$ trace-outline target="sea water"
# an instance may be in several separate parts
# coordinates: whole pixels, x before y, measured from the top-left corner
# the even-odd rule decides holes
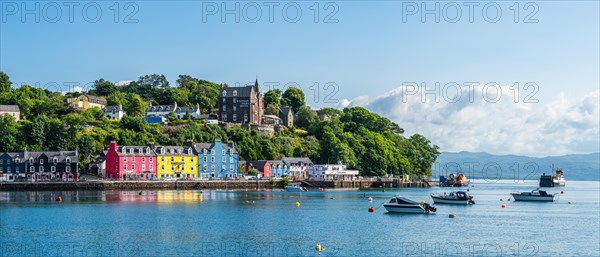
[[[448,192],[449,188],[420,188],[352,190],[316,190],[294,193],[281,190],[237,191],[226,190],[96,191],[46,192],[0,192],[0,256],[448,256],[600,256],[600,182],[568,181],[565,188],[549,188],[547,191],[561,193],[558,201],[547,203],[509,201],[510,191],[529,191],[536,188],[536,182],[497,181],[493,182],[474,182],[467,188],[474,197],[475,206],[438,205],[436,214],[389,214],[381,205],[395,195],[401,195],[414,200],[431,202],[430,193]],[[60,204],[53,200],[60,194],[63,200]],[[324,247],[322,251],[314,250],[317,243]],[[369,207],[377,208],[374,213],[367,212]],[[449,214],[455,214],[457,218],[449,218]]]

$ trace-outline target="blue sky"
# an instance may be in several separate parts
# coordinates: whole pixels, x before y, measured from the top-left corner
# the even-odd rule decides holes
[[[447,2],[426,2],[358,1],[333,2],[325,9],[327,2],[319,2],[318,24],[314,22],[314,1],[296,2],[303,14],[296,23],[287,22],[284,18],[294,18],[294,9],[288,6],[288,16],[283,17],[282,11],[285,1],[274,7],[273,23],[269,23],[268,8],[264,2],[153,1],[135,2],[125,10],[126,2],[119,2],[120,11],[115,22],[114,1],[93,2],[86,17],[81,16],[84,2],[74,8],[73,22],[69,22],[68,7],[61,2],[26,2],[25,7],[32,9],[39,3],[40,22],[35,22],[35,15],[22,13],[22,2],[3,2],[1,8],[0,69],[8,74],[15,83],[39,84],[76,82],[84,85],[101,77],[111,81],[135,80],[140,75],[155,73],[165,74],[173,83],[179,74],[187,74],[212,81],[232,84],[252,82],[257,75],[261,82],[272,82],[284,85],[291,83],[298,84],[308,93],[307,103],[314,107],[339,106],[338,100],[350,101],[363,96],[375,100],[408,82],[426,82],[429,87],[435,83],[494,82],[504,85],[535,83],[540,87],[534,97],[540,101],[534,109],[542,109],[562,98],[571,106],[599,88],[599,23],[599,5],[597,1],[553,1],[537,2],[527,8],[520,1],[518,22],[514,22],[514,1],[496,2],[503,14],[496,23],[486,21],[494,16],[493,8],[484,18],[481,8],[488,2],[480,2],[474,9],[473,23],[469,22],[467,5],[458,1],[462,14],[457,23],[446,22],[455,15],[451,6],[443,10]],[[413,3],[431,8],[440,3],[440,23],[431,14],[421,23],[420,11],[403,19],[407,6]],[[223,2],[229,9],[240,3],[240,23],[235,22],[233,15],[227,15],[224,23],[221,18]],[[339,89],[330,98],[329,103],[322,103],[328,93],[333,93],[333,87],[323,88],[327,82],[335,83]],[[245,21],[253,18],[256,4],[261,7],[262,15],[256,24]],[[103,13],[94,24],[88,21],[96,16],[92,7],[98,7]],[[338,11],[332,17],[337,23],[323,23],[336,6]],[[316,97],[309,87],[319,82],[320,94]],[[535,23],[523,23],[536,8]],[[56,23],[49,23],[55,16],[56,5],[62,14]],[[215,15],[208,15],[206,7],[219,6]],[[137,11],[133,17],[126,17],[135,7]],[[123,23],[128,18],[138,21],[133,23]],[[572,151],[590,152],[589,148]]]

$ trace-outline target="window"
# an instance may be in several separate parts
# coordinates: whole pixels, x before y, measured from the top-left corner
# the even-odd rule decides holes
[[[237,121],[237,114],[233,114],[233,118],[232,116],[233,121]],[[235,109],[235,108],[234,107],[234,109]]]
[[[226,165],[222,165],[222,171],[225,171],[226,169]]]
[[[153,157],[150,157],[149,160],[151,163],[153,161]]]
[[[135,170],[135,165],[133,163],[131,166],[132,171],[133,170]]]
[[[150,153],[150,149],[148,146],[146,149],[146,153],[149,154]]]
[[[30,172],[35,172],[35,167],[33,166],[30,167]]]
[[[207,149],[203,149],[203,153],[206,154],[207,154]]]
[[[142,164],[142,171],[146,170],[146,165],[144,164]]]
[[[213,165],[211,165],[211,171],[214,172],[215,170],[215,166]]]
[[[53,159],[53,163],[56,164],[57,164],[57,159],[55,156]]]
[[[224,113],[222,115],[222,121],[226,122],[227,120],[227,115],[228,114]]]
[[[175,169],[174,165],[171,165],[171,170],[174,170]]]
[[[226,99],[224,97],[222,100],[223,103],[226,103]]]
[[[225,112],[227,108],[226,109],[226,105],[223,105],[222,107],[222,111],[224,111]]]
[[[230,163],[233,163],[234,161],[233,157],[230,157]]]
[[[226,95],[227,97],[227,92],[224,90],[222,94],[224,98]]]
[[[215,161],[215,157],[213,157],[215,156],[211,157],[211,162],[214,163]]]
[[[153,171],[153,166],[151,163],[149,166],[149,170],[152,171]]]
[[[134,149],[132,148],[130,149],[129,150],[130,154],[133,154],[134,153]]]
[[[66,172],[71,172],[71,167],[69,166],[68,165],[65,169]]]
[[[56,172],[56,166],[51,166],[51,172]]]
[[[38,160],[40,161],[40,164],[44,164],[44,160],[42,159]]]
[[[230,165],[230,171],[233,172],[233,165]]]
[[[127,170],[127,164],[124,164],[123,169],[126,170]]]
[[[29,163],[32,164],[33,164],[34,161],[33,158],[30,157],[29,159]]]
[[[224,155],[222,158],[222,162],[226,162],[226,158]]]
[[[237,99],[235,98],[233,98],[233,103],[237,103]]]
[[[44,172],[44,167],[42,166],[39,167],[39,172]]]
[[[142,157],[142,162],[145,162],[145,157]]]
[[[237,110],[237,106],[234,105],[233,107],[233,111],[236,111]]]
[[[193,172],[194,169],[194,165],[191,165],[190,167]]]
[[[125,162],[127,162],[127,157],[124,157],[123,160]]]
[[[213,150],[215,149],[211,150],[211,155],[215,155],[215,150]]]
[[[203,162],[207,162],[207,158],[205,155],[203,158]]]
[[[136,158],[137,157],[131,157],[131,162],[135,162]]]
[[[126,153],[126,147],[122,147],[122,153]]]
[[[165,157],[163,156],[161,156],[161,161],[165,162],[163,161],[165,161]]]
[[[174,156],[171,156],[171,160],[173,163],[174,159]]]
[[[165,164],[161,165],[161,169],[164,170],[165,169],[165,165],[163,165]]]
[[[66,163],[69,164],[71,163],[71,161],[70,157],[67,157],[66,159]]]
[[[222,155],[225,155],[226,154],[226,150],[222,150]]]
[[[237,96],[237,90],[234,90],[232,94],[233,96]]]

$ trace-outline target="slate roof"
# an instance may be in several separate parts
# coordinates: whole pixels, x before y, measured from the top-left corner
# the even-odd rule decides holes
[[[104,112],[111,112],[115,111],[113,112],[123,111],[122,106],[105,106],[105,108],[103,108]]]
[[[234,97],[244,98],[245,97],[251,97],[253,93],[254,95],[255,93],[258,98],[261,94],[261,90],[258,81],[256,80],[254,85],[243,86],[239,87],[232,87],[226,86],[222,87],[221,92],[220,90],[219,98],[224,97],[228,98],[229,97],[233,98]],[[222,93],[226,91],[225,95]]]
[[[50,151],[32,152],[26,151],[24,152],[14,152],[6,153],[13,159],[20,158],[19,163],[27,162],[31,157],[36,161],[44,154],[47,156],[48,160],[52,160],[56,157],[58,162],[64,162],[68,156],[73,164],[78,162],[78,156],[76,151]]]
[[[282,158],[282,160],[283,162],[289,165],[298,165],[301,163],[305,164],[306,165],[311,165],[313,164],[311,160],[309,158],[305,157],[286,157]]]
[[[207,143],[195,143],[194,145],[194,149],[195,149],[197,153],[202,153],[205,148],[208,152],[214,145],[214,143],[211,144]],[[230,150],[231,148],[232,153],[238,153],[235,148],[228,145],[229,143],[233,143],[230,141],[226,143],[222,143],[223,149],[228,150]]]
[[[192,150],[191,154],[188,154],[188,150],[191,147],[187,146],[157,146],[155,150],[156,154],[158,155],[196,155],[196,152],[195,152],[193,147],[191,148]],[[164,154],[162,152],[164,148]]]
[[[0,111],[9,112],[20,112],[20,109],[18,105],[0,105]]]
[[[155,152],[152,149],[148,146],[118,146],[116,150],[119,156],[156,156]],[[150,148],[150,152],[146,152],[147,148]],[[133,149],[133,153],[130,152],[130,149]],[[123,148],[125,148],[126,152],[123,152]]]

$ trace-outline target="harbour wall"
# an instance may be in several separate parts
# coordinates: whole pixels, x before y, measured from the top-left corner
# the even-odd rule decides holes
[[[184,190],[217,189],[231,190],[240,189],[281,189],[284,187],[282,181],[270,181],[264,180],[258,181],[239,181],[235,180],[233,181],[99,181],[77,182],[0,182],[0,191],[57,191],[80,190],[154,190]],[[378,180],[348,180],[344,181],[302,181],[302,186],[313,188],[362,188],[366,189],[371,188],[397,188],[426,187],[430,186],[425,182],[403,182],[399,180],[389,180],[384,181]]]

